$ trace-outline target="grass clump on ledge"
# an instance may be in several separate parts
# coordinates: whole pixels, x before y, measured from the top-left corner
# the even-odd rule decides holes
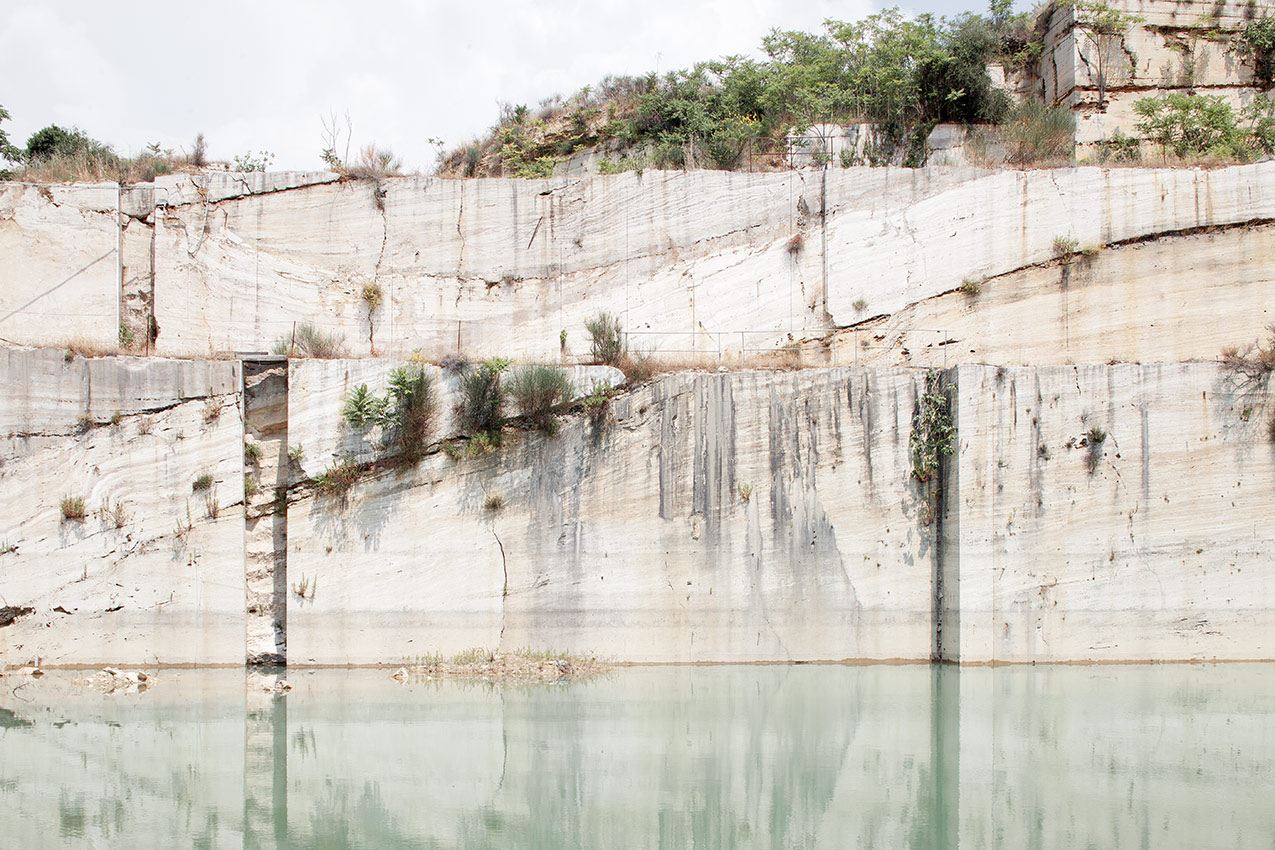
[[[352,455],[347,455],[341,461],[310,480],[316,491],[324,495],[345,496],[359,479],[363,472],[362,466],[356,462]]]
[[[345,356],[347,352],[344,337],[336,333],[325,333],[311,323],[301,323],[296,325],[292,335],[279,338],[272,348],[272,354],[291,357],[325,359],[337,359]]]
[[[508,392],[521,413],[532,427],[551,433],[555,430],[554,408],[569,400],[573,393],[573,386],[565,370],[560,367],[544,365],[529,365],[515,372],[509,382]]]
[[[82,497],[68,495],[63,497],[60,503],[60,508],[61,516],[63,521],[76,521],[80,522],[84,521],[87,516],[87,511],[84,498]]]

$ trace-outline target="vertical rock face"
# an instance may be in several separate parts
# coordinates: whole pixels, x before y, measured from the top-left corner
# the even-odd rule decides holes
[[[436,455],[412,470],[385,473],[339,499],[319,497],[290,505],[289,571],[317,577],[318,591],[289,610],[290,659],[295,663],[370,662],[457,651],[470,646],[544,646],[646,661],[929,657],[931,529],[920,523],[920,497],[908,487],[908,430],[918,375],[907,371],[845,371],[673,375],[615,400],[604,418],[576,418],[555,437],[511,433],[498,451],[460,462]]]
[[[583,322],[604,310],[621,317],[633,349],[679,355],[765,350],[889,314],[909,321],[938,299],[951,310],[963,281],[1031,273],[1059,258],[1058,239],[1095,250],[1198,229],[1258,224],[1275,219],[1275,162],[1218,169],[1079,168],[1027,171],[867,168],[785,173],[651,172],[579,179],[458,181],[415,177],[373,181],[315,182],[278,174],[236,187],[225,176],[195,189],[188,182],[126,194],[124,234],[115,231],[115,187],[25,189],[11,185],[0,193],[0,339],[54,345],[74,336],[114,343],[121,319],[138,347],[159,331],[152,350],[180,356],[213,351],[265,352],[303,321],[344,337],[349,354],[409,357],[415,350],[549,359],[578,358],[589,349]],[[1151,323],[1133,318],[1130,333],[1150,333]],[[362,297],[368,285],[379,287],[380,300]],[[134,210],[147,197],[162,207]],[[1026,325],[1026,305],[1010,321]],[[1132,272],[1143,278],[1153,266],[1143,263]]]
[[[282,358],[272,361],[248,361],[244,363],[245,467],[245,506],[246,662],[254,665],[286,663],[287,623],[287,531],[286,514],[282,507],[289,481],[288,432],[289,396],[288,362]]]
[[[241,506],[242,436],[238,363],[65,358],[61,351],[12,351],[0,360],[0,428],[6,432],[0,457],[0,503],[7,507],[0,525],[0,598],[35,610],[0,631],[0,665],[40,661],[47,664],[235,663],[242,660],[243,602]]]
[[[1275,653],[1275,586],[1269,576],[1270,531],[1264,517],[1275,482],[1275,460],[1267,431],[1271,410],[1265,391],[1249,392],[1212,363],[1026,368],[959,367],[957,373],[960,452],[953,465],[943,548],[945,655],[963,662],[1271,658]]]

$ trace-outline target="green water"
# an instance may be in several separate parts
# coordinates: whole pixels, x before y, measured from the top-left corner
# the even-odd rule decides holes
[[[970,668],[913,666],[763,666],[630,668],[581,685],[508,688],[422,681],[399,684],[385,671],[290,671],[291,694],[275,698],[241,670],[167,671],[147,693],[102,695],[71,684],[77,673],[53,673],[39,681],[0,678],[0,848],[553,848],[1101,848],[1275,848],[1275,664]]]

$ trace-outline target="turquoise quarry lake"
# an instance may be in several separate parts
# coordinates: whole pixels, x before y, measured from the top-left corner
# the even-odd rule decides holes
[[[0,846],[18,848],[546,848],[1028,848],[1266,848],[1275,846],[1275,664],[965,668],[911,665],[625,667],[594,681],[524,687],[416,680],[399,683],[385,670],[289,670],[287,696],[265,693],[260,676],[239,670],[166,670],[146,692],[103,694],[73,682],[86,674],[58,670],[38,679],[0,678]]]

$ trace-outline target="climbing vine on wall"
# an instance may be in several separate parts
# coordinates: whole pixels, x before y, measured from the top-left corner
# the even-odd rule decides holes
[[[955,448],[955,427],[948,408],[948,401],[942,390],[940,373],[932,369],[926,372],[923,389],[914,412],[909,442],[912,466],[911,475],[921,483],[932,481],[937,474],[942,457],[952,456]]]

